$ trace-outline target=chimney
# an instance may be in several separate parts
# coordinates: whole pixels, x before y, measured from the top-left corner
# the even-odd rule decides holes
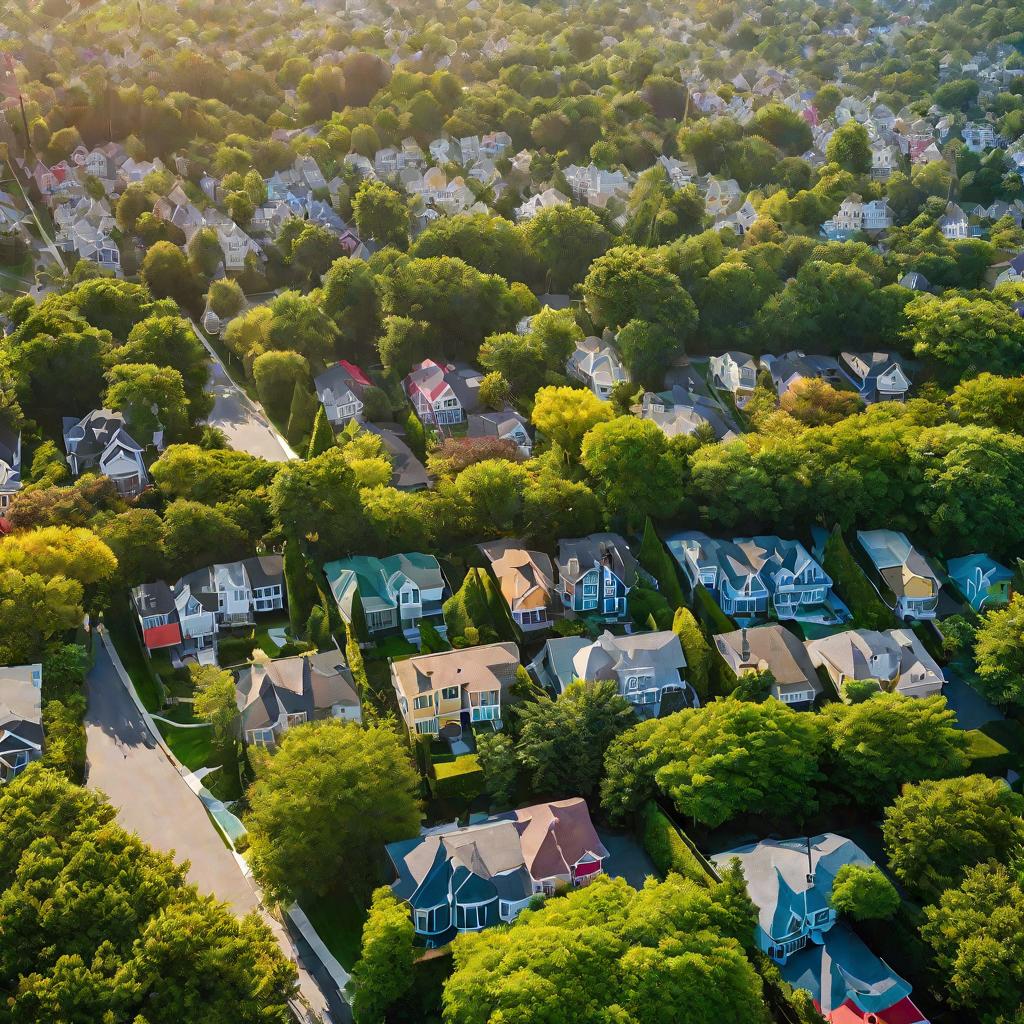
[[[806,876],[807,884],[813,886],[815,883],[815,877],[810,838],[809,836],[805,838],[808,866],[808,871]]]
[[[740,652],[741,660],[741,664],[745,665],[749,661],[750,655],[750,650],[746,627],[741,628],[741,648]]]

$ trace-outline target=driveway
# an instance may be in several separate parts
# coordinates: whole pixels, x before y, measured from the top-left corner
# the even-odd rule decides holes
[[[946,680],[942,690],[948,707],[957,713],[957,726],[964,730],[976,729],[992,721],[1001,720],[1005,717],[1000,710],[988,702],[986,698],[961,678],[952,665],[946,665],[943,670]]]
[[[103,643],[96,639],[94,665],[86,679],[87,711],[85,718],[89,787],[103,792],[117,809],[117,822],[155,848],[173,855],[178,862],[189,861],[188,879],[201,891],[229,904],[239,916],[258,910],[277,939],[285,956],[294,963],[296,959],[292,944],[280,923],[264,911],[257,893],[222,840],[203,807],[154,738],[122,682]],[[351,1019],[348,1007],[333,991],[328,998],[310,974],[303,961],[313,959],[307,950],[300,950],[299,981],[301,994],[312,1009],[326,1020],[344,1022]]]
[[[621,877],[634,888],[641,889],[647,876],[659,877],[652,861],[638,841],[630,835],[613,833],[599,828],[598,835],[610,854],[604,870],[611,877]]]

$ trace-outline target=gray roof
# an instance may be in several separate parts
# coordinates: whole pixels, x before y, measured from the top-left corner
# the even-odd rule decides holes
[[[392,476],[391,485],[399,490],[412,491],[422,490],[431,487],[433,482],[424,465],[414,454],[400,434],[389,428],[367,422],[364,428],[381,438],[391,457],[392,463]]]
[[[812,662],[802,642],[792,633],[776,622],[766,625],[742,629],[714,636],[714,640],[719,652],[736,674],[769,669],[777,681],[777,693],[811,689],[816,695],[822,693],[822,686]]]
[[[597,564],[607,567],[627,586],[632,586],[637,578],[637,565],[624,539],[616,533],[596,533],[585,537],[559,540],[557,563],[560,577],[571,582],[577,581]]]
[[[136,586],[132,591],[132,599],[138,614],[144,616],[169,614],[175,610],[174,595],[169,585],[163,581],[156,581]]]
[[[670,630],[616,636],[605,630],[591,645],[582,648],[574,654],[572,664],[574,677],[589,680],[618,679],[618,673],[636,667],[649,667],[654,669],[656,683],[667,676],[671,677],[687,666],[678,635]]]
[[[63,422],[63,433],[66,449],[69,436],[73,430],[79,427],[83,435],[74,451],[80,464],[89,464],[98,459],[113,441],[117,440],[130,448],[141,451],[142,447],[128,433],[125,427],[125,420],[123,414],[107,409],[93,410],[80,420],[73,417],[64,417]]]

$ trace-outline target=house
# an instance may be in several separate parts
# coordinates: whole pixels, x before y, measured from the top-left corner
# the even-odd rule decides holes
[[[996,132],[993,124],[969,122],[964,127],[962,133],[964,144],[971,153],[980,154],[989,149],[1002,148],[1005,144],[1003,139]]]
[[[710,356],[709,367],[713,385],[716,389],[730,392],[740,407],[749,398],[757,383],[757,366],[753,357],[746,353],[735,351],[731,351],[718,355]]]
[[[353,605],[358,593],[368,631],[371,636],[400,629],[411,642],[419,642],[419,624],[423,619],[432,623],[442,635],[446,632],[441,609],[448,585],[436,557],[418,552],[412,552],[380,558],[357,556],[328,563],[323,567],[328,583],[345,623],[352,622]]]
[[[848,681],[877,680],[881,689],[914,697],[927,697],[941,693],[945,675],[912,630],[898,629],[881,632],[860,629],[847,631],[806,643],[809,656],[816,667],[824,667],[838,690]]]
[[[518,454],[527,459],[532,455],[533,441],[527,420],[519,413],[511,409],[507,409],[500,412],[475,413],[468,416],[468,437],[488,437],[511,441],[515,444]]]
[[[448,726],[458,731],[478,723],[487,722],[500,729],[502,706],[515,682],[520,665],[518,647],[512,642],[490,644],[425,655],[391,662],[391,677],[402,716],[410,735],[437,735]]]
[[[330,366],[314,378],[314,386],[327,418],[332,427],[344,426],[347,422],[360,416],[363,410],[363,403],[358,395],[361,389],[370,383],[358,368],[347,362],[342,361]]]
[[[812,837],[761,841],[713,855],[712,860],[721,869],[738,860],[758,915],[755,934],[758,947],[775,961],[786,983],[810,992],[817,1008],[830,1024],[928,1024],[910,998],[911,986],[887,967],[837,915],[831,904],[832,887],[839,870],[847,864],[868,868],[874,863],[854,842],[830,832]]]
[[[260,259],[264,258],[263,250],[249,235],[233,222],[219,223],[213,225],[224,257],[224,266],[226,270],[239,270],[243,269],[250,254]]]
[[[955,202],[949,200],[944,213],[936,220],[936,225],[947,240],[959,240],[971,237],[971,230],[969,220],[963,209]]]
[[[284,606],[283,557],[265,553],[232,563],[218,564],[198,570],[183,577],[171,586],[161,580],[135,587],[132,592],[133,603],[147,650],[169,649],[173,658],[179,661],[190,656],[203,663],[212,663],[215,658],[217,636],[220,628],[253,624],[256,615],[281,610]]]
[[[119,493],[128,497],[138,496],[149,483],[143,456],[143,447],[128,434],[123,414],[106,409],[92,411],[80,420],[66,416],[63,421],[63,435],[70,470],[74,476],[90,470],[105,475],[112,480]]]
[[[895,612],[899,618],[935,619],[941,583],[925,559],[911,544],[905,534],[887,529],[869,531],[857,531],[857,539],[895,601]],[[883,592],[886,603],[891,603]]]
[[[564,607],[577,614],[592,615],[607,621],[625,620],[628,616],[626,596],[638,580],[637,565],[624,539],[614,533],[597,533],[581,538],[559,540],[557,565],[559,576],[557,589]]]
[[[809,707],[823,690],[814,666],[803,644],[796,636],[778,622],[766,625],[742,629],[714,636],[716,648],[737,678],[746,673],[770,671],[775,680],[771,688],[773,698],[790,706]]]
[[[746,619],[761,617],[767,614],[769,603],[769,590],[759,572],[759,567],[751,559],[753,548],[748,550],[730,541],[718,540],[698,531],[686,531],[668,538],[666,542],[668,549],[683,570],[692,588],[701,585],[714,595],[725,614]]]
[[[379,436],[384,444],[392,463],[392,475],[390,486],[402,491],[418,491],[430,488],[433,482],[425,467],[412,451],[404,440],[404,436],[393,429],[372,423],[364,423],[364,429]],[[390,426],[397,428],[397,423]]]
[[[973,554],[963,557],[950,559],[947,564],[948,574],[959,592],[963,595],[974,610],[979,612],[986,607],[1008,603],[1010,598],[1011,582],[1014,576],[1012,571],[984,554]],[[0,508],[2,508],[2,495],[0,495]]]
[[[734,542],[745,554],[748,562],[755,570],[768,591],[772,610],[780,620],[805,618],[829,603],[832,589],[832,580],[799,541],[781,539],[774,536],[759,536],[751,538],[739,538]]]
[[[549,557],[542,552],[527,550],[519,541],[506,539],[480,544],[480,549],[487,558],[514,621],[524,631],[534,631],[547,628],[552,623],[552,609],[556,602],[553,565]]]
[[[579,797],[532,806],[501,814],[467,827],[443,827],[412,839],[391,843],[385,848],[398,876],[392,887],[397,898],[408,904],[418,939],[430,948],[446,945],[456,935],[511,921],[538,896],[552,895],[558,890],[587,884],[603,873],[603,865],[610,856],[593,827],[585,801]]]
[[[20,490],[21,484],[20,472],[21,468],[21,432],[11,426],[0,424],[0,516],[7,509],[13,496]]]
[[[884,401],[903,401],[909,391],[910,381],[903,361],[892,352],[843,352],[840,357],[857,385],[862,399],[868,403]]]
[[[461,403],[446,376],[454,367],[449,364],[442,366],[429,358],[414,366],[403,382],[403,387],[412,404],[419,419],[426,424],[447,425],[461,423],[464,418],[464,411]]]
[[[684,678],[686,662],[677,634],[670,630],[615,636],[606,630],[593,643],[586,637],[556,637],[548,640],[531,666],[539,681],[550,689],[561,692],[575,680],[592,681],[614,680],[620,693],[641,717],[658,717],[662,697],[669,692],[682,692],[686,704],[691,707],[699,706],[697,695]]]
[[[9,781],[31,762],[42,757],[44,739],[41,695],[42,667],[39,663],[21,666],[0,666],[0,783]]]
[[[576,348],[569,358],[566,367],[568,376],[583,383],[599,398],[606,400],[610,397],[615,386],[630,379],[629,375],[612,343],[611,333],[606,331],[602,339],[592,336],[576,343]]]
[[[239,714],[237,728],[239,737],[250,745],[273,746],[289,727],[318,719],[331,718],[355,722],[361,721],[360,701],[348,666],[340,651],[334,650],[306,656],[291,657],[245,666],[236,673],[236,702]]]
[[[871,175],[874,180],[885,181],[889,179],[894,171],[899,165],[899,150],[894,146],[876,140],[871,146],[872,165],[871,170]]]
[[[739,435],[739,427],[722,410],[712,398],[677,384],[671,391],[659,393],[645,392],[639,405],[631,407],[631,411],[640,418],[652,421],[669,437],[694,435],[699,430],[711,430],[716,440],[731,440]]]
[[[516,208],[515,215],[517,221],[529,220],[543,210],[557,206],[570,204],[569,198],[555,188],[548,188],[543,192],[533,196]]]

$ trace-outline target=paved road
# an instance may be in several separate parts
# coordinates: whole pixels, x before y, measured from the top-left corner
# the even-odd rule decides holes
[[[260,911],[288,959],[295,960],[292,944],[283,927],[262,908],[258,895],[221,839],[203,807],[153,737],[117,673],[104,644],[96,642],[95,663],[86,681],[88,705],[85,721],[89,767],[88,786],[103,792],[118,809],[118,822],[153,847],[173,854],[177,861],[189,860],[188,877],[200,890],[228,903],[240,916],[254,910]],[[300,991],[314,1011],[327,1020],[328,1001],[302,962],[298,963]],[[331,1005],[335,1021],[348,1021],[347,1006],[332,993]]]
[[[984,696],[968,684],[950,664],[942,668],[946,679],[943,691],[949,708],[957,713],[957,724],[961,729],[968,730],[976,729],[992,721],[1001,720],[1005,717],[999,709],[988,702]]]

